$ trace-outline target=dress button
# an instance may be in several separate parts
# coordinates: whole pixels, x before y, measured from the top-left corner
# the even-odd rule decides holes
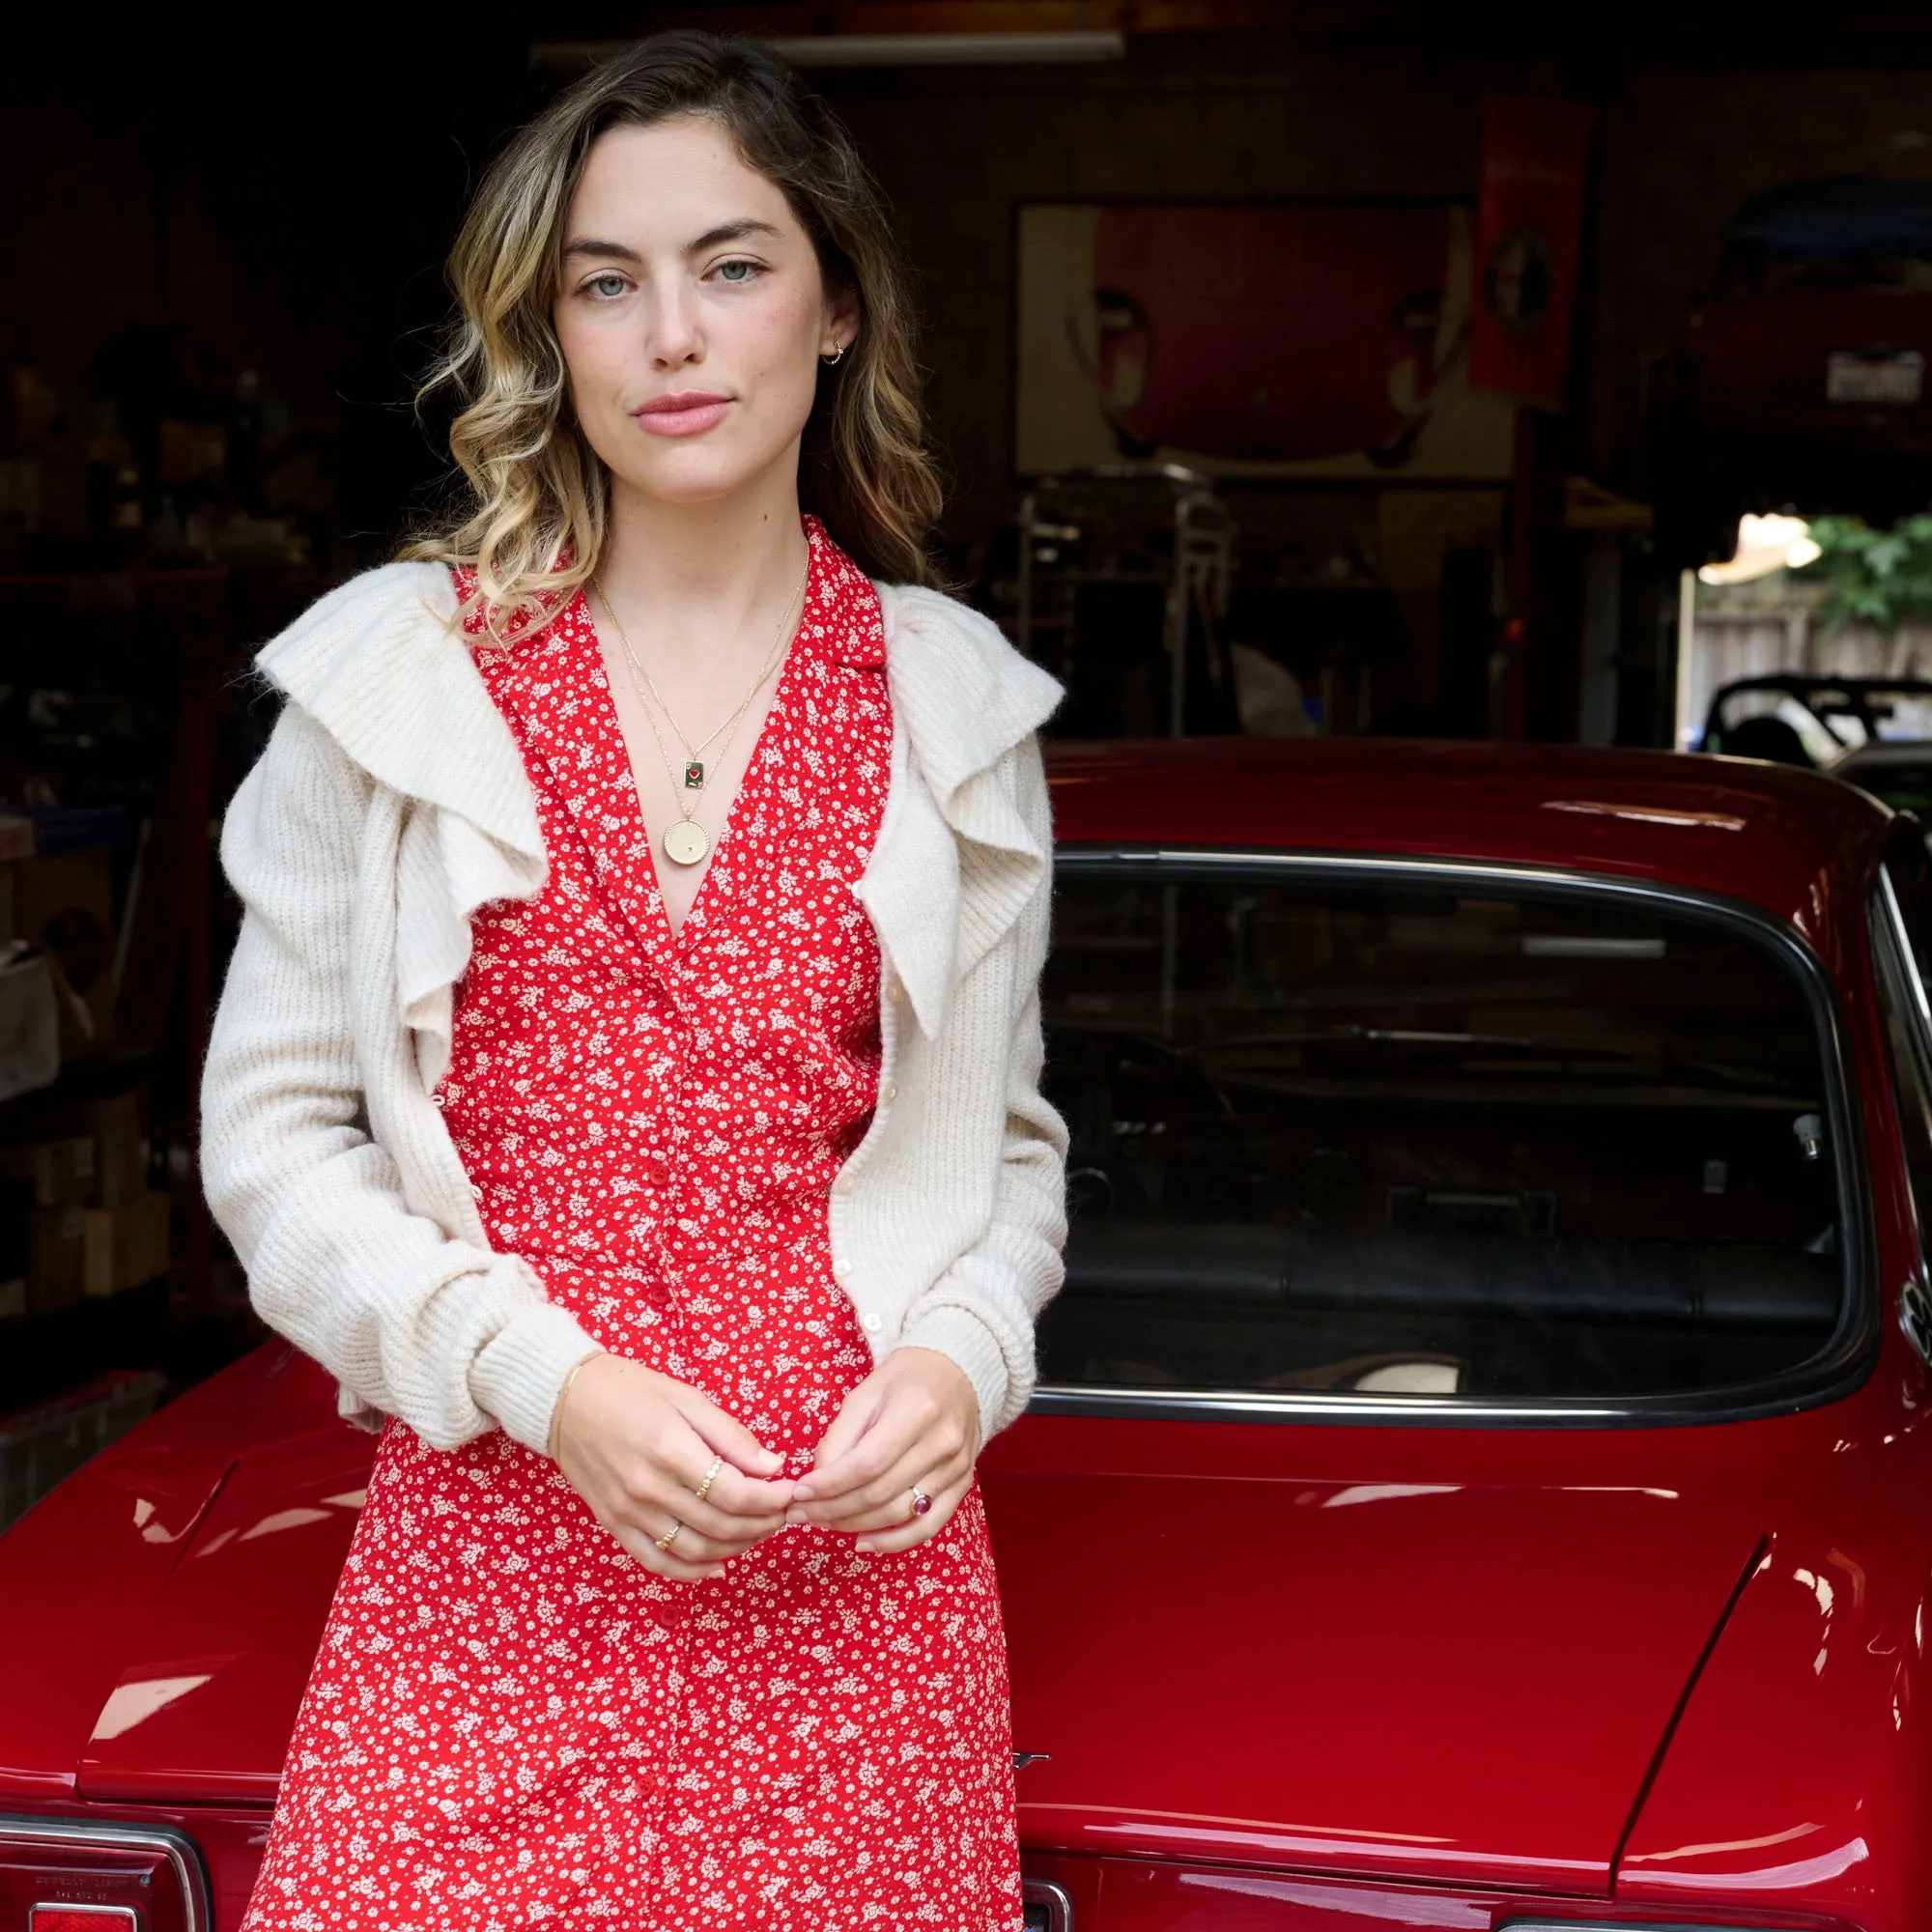
[[[849,1174],[840,1173],[834,1181],[834,1191],[841,1196],[851,1194],[854,1184],[852,1178]]]
[[[834,1260],[832,1266],[833,1272],[836,1277],[842,1279],[849,1277],[851,1270],[851,1264],[849,1260],[843,1257],[838,1257]]]
[[[869,1332],[876,1332],[882,1327],[882,1318],[875,1312],[868,1312],[862,1319],[863,1327]]]
[[[888,1081],[883,1088],[881,1096],[884,1102],[890,1103],[896,1099],[897,1091],[895,1083]]]
[[[889,999],[896,1001],[903,995],[903,985],[899,977],[895,972],[889,975],[886,983],[886,991]]]

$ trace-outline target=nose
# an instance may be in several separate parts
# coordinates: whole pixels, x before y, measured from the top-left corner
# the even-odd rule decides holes
[[[655,300],[651,305],[646,347],[655,368],[668,371],[702,359],[704,348],[696,293],[683,276],[675,276],[658,281]]]

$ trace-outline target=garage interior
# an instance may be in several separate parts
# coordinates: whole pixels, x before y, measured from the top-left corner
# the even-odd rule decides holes
[[[0,342],[8,366],[0,451],[0,1527],[113,1435],[260,1339],[238,1271],[199,1202],[193,1087],[236,918],[213,852],[220,812],[273,720],[247,669],[252,651],[329,586],[385,557],[444,487],[434,416],[418,421],[411,393],[446,314],[440,264],[469,186],[505,132],[602,49],[667,23],[781,36],[849,123],[890,199],[919,279],[934,427],[952,480],[942,543],[950,579],[1068,687],[1055,735],[1382,735],[1694,748],[1716,685],[1747,672],[1932,676],[1932,582],[1880,610],[1835,608],[1811,530],[1903,531],[1932,501],[1932,19],[1920,9],[1595,5],[1478,9],[1249,0],[836,0],[766,7],[472,9],[458,35],[406,19],[378,38],[325,27],[289,54],[209,24],[81,38],[29,22],[0,78]]]

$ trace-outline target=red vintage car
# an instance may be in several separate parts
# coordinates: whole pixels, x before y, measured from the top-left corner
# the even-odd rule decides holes
[[[1043,1321],[1041,1392],[981,1463],[1009,1616],[1030,1924],[1067,1932],[1264,1932],[1264,1928],[1690,1926],[1918,1932],[1932,1923],[1932,1371],[1924,1234],[1932,1207],[1932,876],[1917,824],[1825,778],[1746,761],[1481,746],[1204,741],[1058,749],[1058,932],[1045,988],[1053,1090],[1073,1132],[1068,1283]],[[274,1343],[188,1394],[85,1467],[0,1541],[0,1932],[234,1927],[253,1878],[297,1703],[361,1501],[371,1441],[337,1422],[322,1371]]]
[[[1921,458],[1932,445],[1932,393],[1924,380],[1932,348],[1932,188],[1923,183],[1853,176],[1784,184],[1752,198],[1726,225],[1716,290],[1690,313],[1683,342],[1676,425],[1691,447],[1716,445],[1785,452],[1823,445],[1859,457],[1899,452]]]

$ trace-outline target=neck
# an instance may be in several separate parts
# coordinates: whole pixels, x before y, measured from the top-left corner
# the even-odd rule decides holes
[[[730,496],[699,502],[676,502],[651,497],[613,477],[605,549],[597,570],[600,585],[633,636],[648,630],[667,648],[686,639],[729,636],[793,595],[806,566],[808,548],[800,520],[795,463],[776,467],[771,476]]]

